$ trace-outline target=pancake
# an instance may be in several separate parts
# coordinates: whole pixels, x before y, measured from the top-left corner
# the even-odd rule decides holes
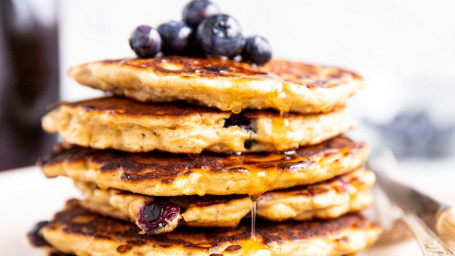
[[[88,148],[76,147],[57,149],[39,162],[43,169],[44,174],[49,177],[66,176],[81,181],[94,183],[102,189],[113,188],[151,196],[206,195],[204,194],[219,195],[241,194],[258,195],[270,190],[287,188],[296,186],[316,183],[356,169],[361,166],[367,156],[369,149],[366,143],[353,141],[346,137],[337,137],[317,145],[300,148],[294,151],[267,153],[235,154],[231,155],[207,153],[201,154],[179,155],[161,152],[140,153],[136,154],[111,150],[97,150]]]
[[[303,63],[283,60],[273,60],[263,66],[258,67],[249,64],[236,62],[229,60],[180,57],[160,57],[148,59],[130,59],[108,60],[89,63],[74,67],[69,70],[68,74],[78,82],[93,88],[111,92],[141,101],[164,102],[182,100],[227,111],[238,113],[243,109],[275,109],[282,112],[317,113],[330,111],[338,106],[343,106],[348,98],[355,94],[363,85],[363,79],[355,73],[338,68],[317,66]]]
[[[80,204],[85,208],[100,214],[133,222],[147,234],[156,234],[173,231],[179,225],[198,227],[230,227],[237,226],[240,222],[250,211],[252,202],[250,197],[241,195],[235,196],[203,196],[167,197],[163,198],[140,195],[113,189],[105,190],[99,189],[93,184],[75,181],[75,185],[84,193],[84,199]],[[360,169],[350,173],[336,177],[330,180],[311,185],[291,188],[284,190],[271,191],[257,197],[257,217],[273,221],[300,220],[335,218],[347,213],[361,210],[371,205],[373,198],[369,190],[374,183],[375,179],[373,172],[364,169]],[[148,214],[152,212],[157,212],[153,219],[144,218],[143,214]],[[173,214],[166,213],[166,209],[173,209]],[[166,215],[166,218],[160,217]]]
[[[217,152],[241,152],[280,151],[298,148],[299,146],[316,144],[345,132],[353,127],[354,121],[343,108],[325,114],[311,115],[303,115],[291,114],[283,116],[274,111],[245,111],[238,115],[213,109],[180,103],[142,103],[124,98],[114,97],[106,97],[71,103],[62,103],[54,110],[43,118],[43,127],[48,132],[58,132],[63,138],[67,142],[81,146],[102,149],[109,148],[132,152],[145,152],[158,150],[175,153],[199,153],[203,150]]]
[[[40,232],[51,246],[60,252],[81,255],[145,255],[149,256],[160,255],[209,255],[213,256],[228,255],[343,255],[356,253],[370,246],[378,237],[381,229],[357,214],[349,214],[333,220],[301,222],[289,222],[274,224],[260,221],[256,227],[256,237],[254,241],[250,236],[250,223],[246,222],[233,229],[202,229],[181,228],[169,233],[152,236],[141,235],[137,226],[129,223],[104,217],[90,212],[79,206],[77,201],[68,201],[65,210],[56,214],[53,220],[42,228]]]
[[[49,246],[44,246],[43,248],[45,256],[77,256],[74,254],[69,254],[63,253],[57,250],[56,249]]]

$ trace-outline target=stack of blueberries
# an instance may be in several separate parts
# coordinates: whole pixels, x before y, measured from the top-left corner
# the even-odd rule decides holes
[[[139,58],[149,58],[154,57],[161,52],[167,55],[197,55],[206,57],[215,56],[238,59],[247,62],[253,63],[257,65],[262,65],[268,62],[272,56],[272,51],[269,42],[264,38],[260,36],[256,36],[244,37],[240,26],[236,19],[226,14],[221,14],[218,6],[210,1],[203,0],[189,2],[185,7],[182,14],[184,21],[172,21],[162,24],[156,29],[147,25],[138,26],[133,32],[129,41],[131,47]]]

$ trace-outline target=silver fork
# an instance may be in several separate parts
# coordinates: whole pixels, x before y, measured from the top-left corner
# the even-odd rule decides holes
[[[379,209],[379,213],[377,215],[381,216],[381,212],[385,209],[391,210],[396,214],[393,216],[389,216],[391,220],[396,219],[400,219],[410,230],[418,242],[424,256],[450,256],[454,254],[450,247],[445,244],[425,223],[416,213],[412,211],[412,207],[404,207],[399,203],[408,204],[410,197],[397,195],[399,193],[414,195],[411,199],[418,200],[411,203],[425,204],[429,202],[418,202],[421,198],[416,196],[415,190],[388,178],[388,174],[398,170],[396,161],[392,153],[388,150],[384,150],[376,154],[373,154],[367,165],[374,170],[377,176],[379,187],[390,200],[387,200],[389,205],[385,206],[383,201]],[[452,237],[453,225],[448,225],[447,219],[451,220],[452,217],[450,209],[442,209],[439,212],[447,216],[433,216],[438,220],[444,220],[444,226],[437,222],[435,228],[439,234],[445,235],[443,231],[451,233],[447,237]],[[384,218],[382,218],[382,223],[384,223]]]

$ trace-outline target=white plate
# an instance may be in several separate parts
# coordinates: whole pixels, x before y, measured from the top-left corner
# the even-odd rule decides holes
[[[27,241],[25,235],[33,226],[38,221],[50,219],[53,214],[62,208],[64,203],[68,198],[80,196],[78,192],[73,186],[71,181],[65,178],[47,179],[43,176],[39,169],[35,167],[25,168],[2,172],[0,174],[0,256],[26,256],[43,255],[42,251],[32,248]],[[360,254],[364,256],[395,255],[396,256],[421,255],[417,244],[413,241],[409,241],[404,243],[396,244],[386,247],[381,247],[375,246],[368,252]]]

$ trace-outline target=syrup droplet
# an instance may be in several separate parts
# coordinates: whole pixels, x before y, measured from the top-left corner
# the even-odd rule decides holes
[[[232,113],[237,114],[239,114],[242,110],[242,105],[238,103],[234,103],[233,105],[232,103],[231,109]]]

